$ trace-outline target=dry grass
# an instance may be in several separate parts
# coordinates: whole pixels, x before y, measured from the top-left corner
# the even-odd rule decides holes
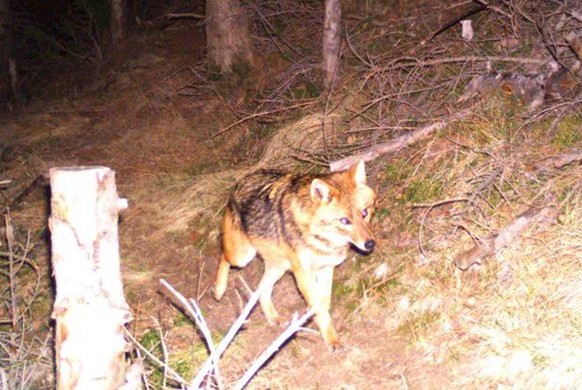
[[[582,296],[580,240],[582,233],[582,197],[579,192],[582,169],[575,165],[543,172],[534,170],[536,159],[529,156],[548,155],[547,146],[533,142],[524,143],[520,140],[528,131],[512,138],[507,137],[508,124],[502,128],[496,125],[498,120],[511,120],[485,112],[469,123],[461,124],[423,145],[418,145],[409,153],[391,158],[389,164],[379,164],[386,173],[382,175],[386,188],[379,212],[390,216],[389,221],[382,216],[377,217],[379,229],[399,232],[394,238],[389,235],[383,240],[384,248],[350,283],[362,285],[360,304],[351,316],[356,325],[364,318],[377,318],[379,313],[384,313],[384,325],[406,341],[412,350],[421,351],[424,365],[440,367],[449,374],[453,388],[478,388],[496,386],[520,388],[575,388],[582,380],[581,354]],[[500,229],[530,205],[543,203],[549,193],[555,194],[559,215],[534,226],[483,265],[465,272],[457,271],[452,263],[454,256],[474,244],[473,240]],[[402,237],[411,237],[413,242],[402,247]],[[440,202],[447,199],[464,201]]]
[[[580,223],[582,204],[579,197],[570,204],[575,207],[563,222],[553,225],[550,230],[533,242],[525,243],[503,253],[497,260],[510,267],[513,281],[509,284],[501,283],[492,277],[486,288],[489,294],[479,294],[482,305],[473,308],[468,314],[475,322],[467,331],[466,340],[472,342],[460,346],[466,353],[463,366],[469,372],[471,380],[459,379],[460,384],[499,383],[526,388],[573,388],[582,381],[582,370],[578,363],[581,359],[582,341],[580,326],[582,322],[581,268],[580,241],[582,230]]]
[[[575,164],[558,169],[540,170],[536,164],[543,158],[580,147],[580,139],[575,136],[582,120],[561,110],[557,121],[548,108],[526,123],[522,103],[496,96],[486,98],[471,120],[465,120],[400,153],[369,164],[369,172],[381,193],[375,220],[381,245],[371,259],[356,259],[341,268],[335,294],[339,307],[334,314],[348,319],[346,338],[357,341],[346,357],[319,356],[313,361],[301,354],[301,342],[291,354],[284,355],[257,376],[254,385],[299,383],[313,389],[320,385],[317,378],[309,382],[302,376],[316,365],[321,383],[365,388],[384,374],[394,387],[429,388],[478,388],[501,387],[524,388],[573,388],[582,381],[580,364],[582,311],[580,238],[581,232],[580,168]],[[350,22],[351,41],[355,49],[348,61],[356,62],[354,84],[348,80],[331,96],[340,126],[324,126],[333,132],[323,132],[320,115],[309,115],[274,133],[257,167],[302,169],[297,160],[320,164],[335,156],[347,154],[431,122],[459,108],[454,105],[469,77],[484,70],[484,61],[447,63],[441,52],[450,57],[466,55],[468,46],[459,40],[435,38],[436,44],[412,48],[405,45],[384,52],[392,37],[377,37],[378,30]],[[500,230],[532,205],[542,205],[550,201],[559,214],[527,229],[524,234],[480,266],[461,273],[453,264],[455,256],[478,242],[479,238]],[[239,176],[240,171],[204,178],[204,186],[222,191],[218,197],[212,189],[210,198],[195,184],[179,202],[180,206],[170,218],[180,230],[209,212],[213,227],[229,188],[220,184]],[[510,21],[501,17],[489,22],[480,21],[482,30],[511,31]],[[472,54],[486,56],[499,49],[485,44],[471,45]],[[531,35],[523,38],[523,46],[531,45],[527,57],[544,46]],[[393,59],[411,52],[415,55],[409,66]],[[507,61],[501,67],[524,72],[515,62]],[[367,372],[370,360],[383,362]],[[437,56],[433,66],[425,64]],[[385,47],[376,43],[385,38]]]
[[[256,166],[246,169],[226,170],[210,174],[197,176],[191,186],[175,196],[161,212],[166,223],[164,225],[163,232],[171,232],[184,231],[194,223],[199,229],[205,226],[218,227],[222,211],[230,190],[238,178],[251,170],[259,168],[277,168],[291,170],[299,164],[298,157],[320,150],[323,146],[323,119],[321,115],[308,115],[284,127],[275,133],[268,141],[265,151]],[[328,127],[338,115],[329,115],[326,122]]]

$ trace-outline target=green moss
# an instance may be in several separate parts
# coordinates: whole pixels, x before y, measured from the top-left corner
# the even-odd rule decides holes
[[[209,173],[220,170],[220,166],[217,167],[217,163],[213,161],[204,159],[189,167],[187,173],[192,176],[196,176]]]
[[[394,185],[399,183],[403,180],[408,176],[409,170],[406,165],[401,162],[397,164],[389,164],[385,167],[383,178],[384,182],[388,185]]]
[[[272,24],[273,30],[272,28],[272,32],[275,36],[279,37],[283,37],[288,25],[283,19],[280,18],[276,18]]]
[[[320,89],[314,84],[308,81],[307,82],[301,83],[297,85],[291,90],[291,94],[293,99],[308,99],[318,97],[320,94]]]
[[[414,203],[421,203],[435,200],[441,197],[443,190],[442,183],[439,181],[422,180],[418,180],[410,183],[404,191],[403,200],[407,202]]]
[[[191,319],[181,312],[177,312],[176,316],[174,320],[173,324],[175,327],[179,327],[186,326],[186,325],[191,326],[193,322]]]
[[[151,353],[157,356],[162,354],[160,334],[158,330],[154,329],[150,329],[138,340],[141,345],[147,350]]]
[[[31,318],[35,319],[40,318],[44,318],[48,312],[50,314],[53,304],[53,296],[47,291],[46,293],[40,294],[36,296],[30,307]]]
[[[351,284],[338,282],[333,284],[332,291],[332,296],[334,300],[339,300],[347,311],[351,313],[357,309],[359,302],[359,296],[362,296],[357,293],[358,286]]]
[[[186,380],[192,379],[199,367],[208,357],[208,352],[204,343],[200,342],[189,348],[180,351],[174,352],[169,356],[168,366]],[[151,329],[139,339],[139,343],[162,362],[165,358],[162,350],[159,330]],[[148,382],[155,388],[161,388],[164,381],[164,371],[163,367],[153,366],[148,375]],[[191,322],[183,315],[175,322],[177,323],[186,321]]]
[[[582,138],[581,129],[582,122],[579,117],[575,116],[568,116],[561,121],[558,126],[552,143],[557,149],[562,150],[568,149],[575,145],[579,143]]]

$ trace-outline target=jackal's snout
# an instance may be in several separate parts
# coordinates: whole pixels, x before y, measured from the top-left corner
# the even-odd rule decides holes
[[[362,236],[354,238],[351,242],[357,249],[365,254],[369,254],[374,250],[376,246],[376,242],[374,237],[369,226],[366,226],[365,232]]]
[[[375,247],[376,243],[374,239],[369,239],[371,240],[367,240],[364,244],[364,246],[367,252],[369,253],[373,251]]]

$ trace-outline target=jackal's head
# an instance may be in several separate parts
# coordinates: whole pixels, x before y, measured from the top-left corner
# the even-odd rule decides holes
[[[370,222],[376,199],[376,194],[366,183],[365,161],[361,161],[345,171],[314,179],[311,183],[310,192],[311,198],[318,206],[314,214],[313,226],[313,233],[334,247],[339,247],[351,244],[358,248],[361,252],[368,253],[375,248],[375,241]]]

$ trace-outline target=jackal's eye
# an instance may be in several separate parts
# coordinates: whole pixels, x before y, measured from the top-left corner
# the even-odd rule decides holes
[[[369,213],[367,208],[366,208],[362,210],[361,213],[362,217],[365,218],[367,217]]]
[[[340,219],[340,223],[344,225],[350,225],[351,223],[350,219],[345,217],[341,218]]]

